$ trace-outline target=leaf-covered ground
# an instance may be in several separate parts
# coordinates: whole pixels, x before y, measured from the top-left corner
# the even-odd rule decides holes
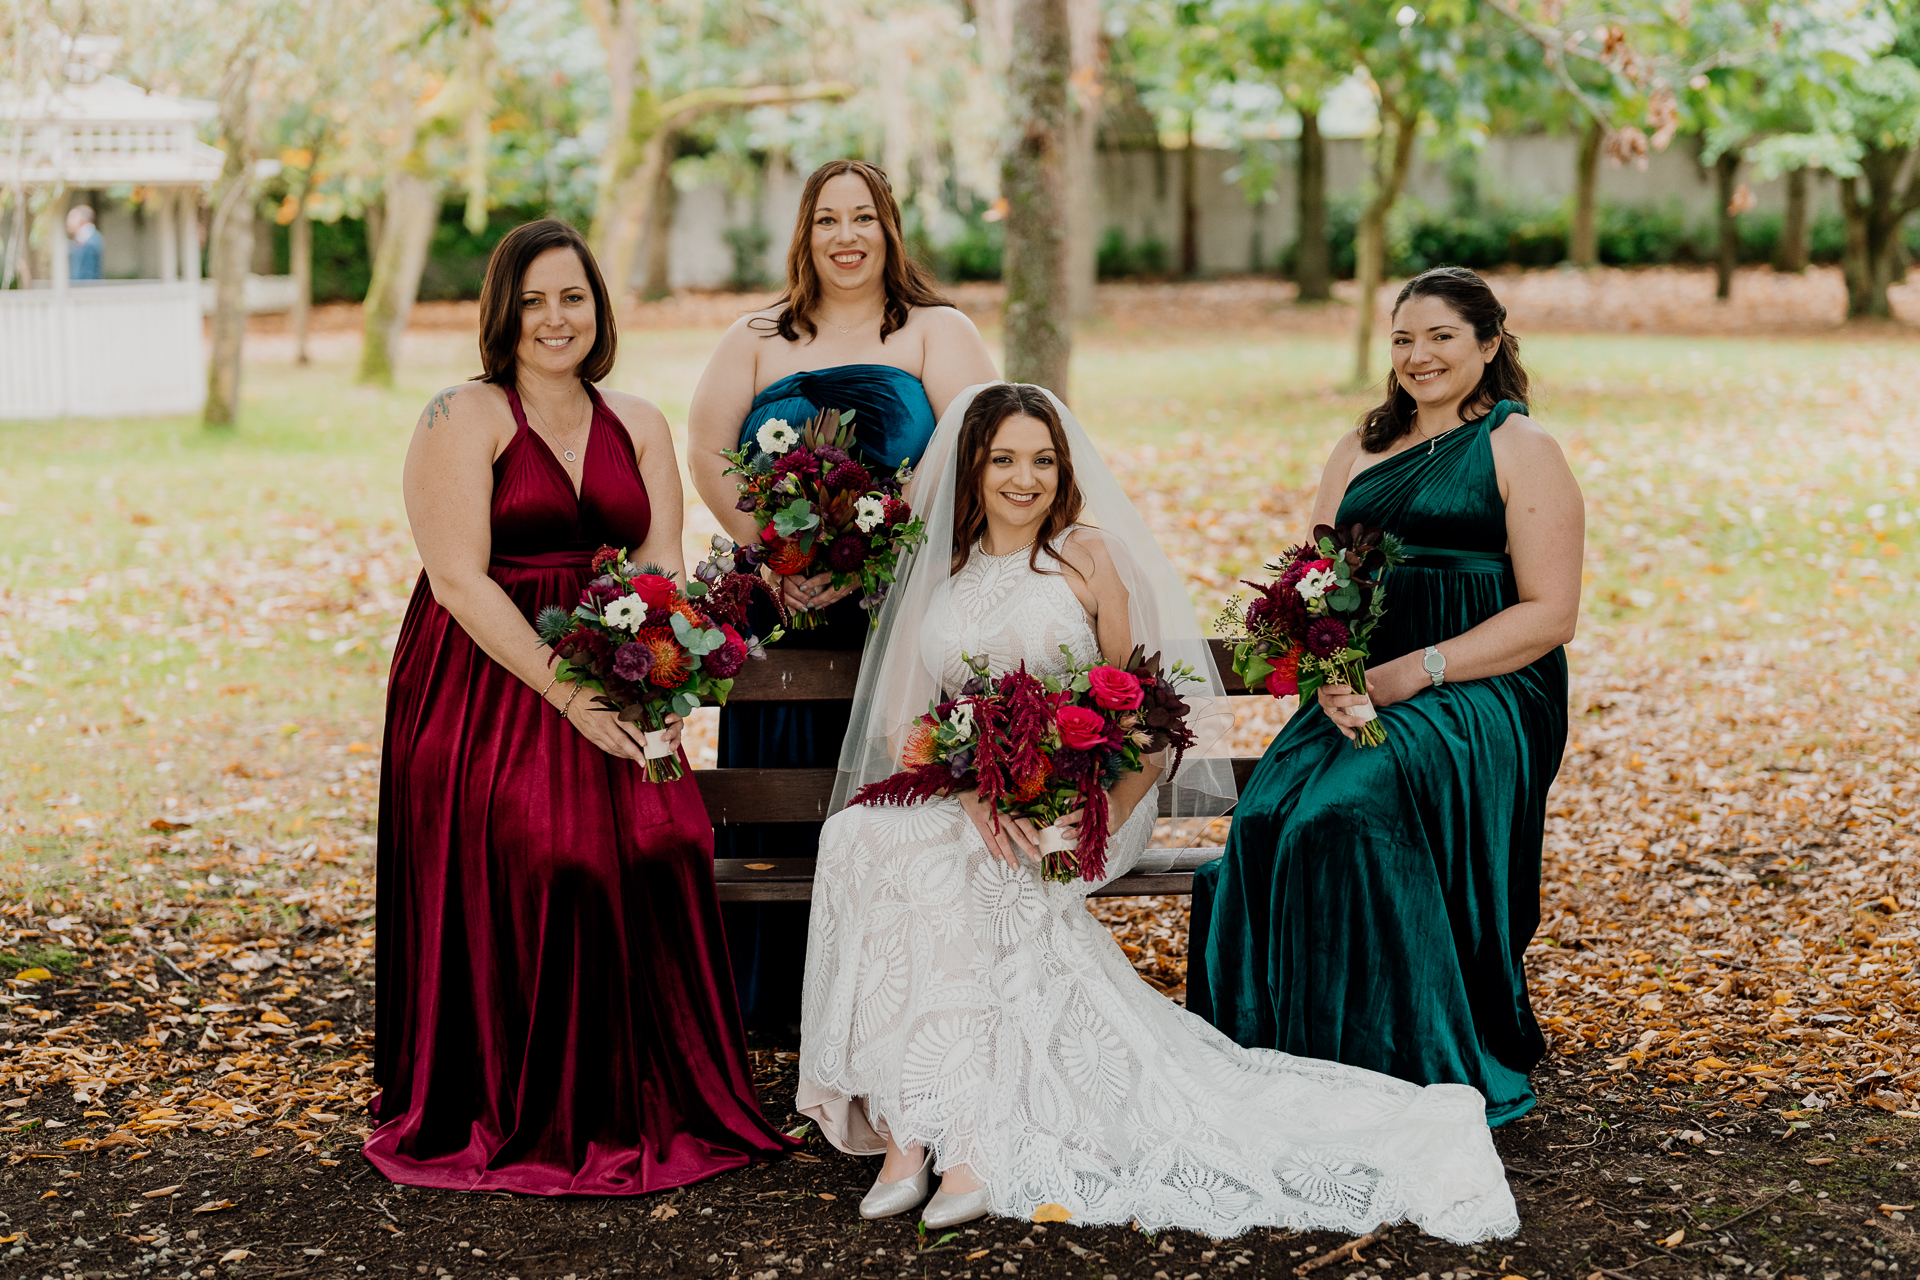
[[[780,1245],[698,1251],[699,1228],[634,1205],[577,1210],[393,1191],[356,1159],[368,1082],[373,829],[384,669],[416,567],[397,496],[398,451],[425,395],[469,372],[469,337],[452,328],[409,338],[417,380],[396,394],[348,387],[342,352],[297,371],[263,338],[237,439],[178,422],[9,426],[0,441],[0,1078],[2,1270],[195,1273],[217,1265],[256,1274],[355,1274],[353,1268],[498,1273],[472,1250],[492,1213],[527,1275],[667,1267],[595,1253],[601,1219],[680,1251],[672,1266],[699,1274],[781,1274]],[[1553,801],[1531,990],[1555,1052],[1542,1069],[1544,1118],[1502,1134],[1537,1249],[1508,1259],[1524,1275],[1745,1273],[1855,1274],[1908,1248],[1902,1154],[1920,1105],[1920,1021],[1915,565],[1920,423],[1910,393],[1920,342],[1888,328],[1807,340],[1711,336],[1703,323],[1687,338],[1549,334],[1526,345],[1540,385],[1533,412],[1563,442],[1588,497],[1587,601],[1574,666],[1571,743]],[[1365,400],[1340,390],[1348,353],[1327,310],[1291,310],[1282,290],[1259,283],[1114,289],[1077,358],[1077,406],[1209,612],[1303,526],[1321,456]],[[830,1156],[689,1191],[683,1199],[775,1238],[810,1230],[845,1268],[893,1275],[912,1236],[861,1236],[848,1203],[870,1172]],[[617,385],[651,394],[677,423],[714,332],[631,326]],[[1185,902],[1142,898],[1102,908],[1144,975],[1176,998],[1184,986]],[[1116,1274],[1214,1274],[1237,1254],[1103,1234],[1095,1244]],[[1314,1274],[1502,1274],[1500,1257],[1456,1257],[1408,1242],[1391,1257]],[[1714,332],[1760,328],[1782,289],[1805,302],[1826,284],[1756,276]],[[1058,1227],[1015,1273],[1106,1275]],[[1577,286],[1558,272],[1503,279],[1518,325],[1526,310]],[[1259,751],[1288,708],[1242,700],[1241,750]],[[1260,1244],[1255,1274],[1276,1274],[1335,1241]],[[1699,1231],[1777,1191],[1779,1201],[1705,1252]],[[1698,272],[1645,277],[1648,298],[1701,292]],[[909,1255],[916,1273],[978,1273],[983,1260]],[[789,1101],[776,1045],[762,1061],[775,1110]],[[338,1192],[345,1254],[318,1199]],[[548,1256],[518,1240],[531,1231],[568,1242]],[[1022,1237],[1018,1224],[991,1229],[1004,1252]]]

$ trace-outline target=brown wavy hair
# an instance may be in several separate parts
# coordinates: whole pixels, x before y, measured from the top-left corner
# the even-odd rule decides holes
[[[1505,328],[1507,311],[1484,280],[1469,269],[1458,267],[1437,267],[1410,279],[1398,294],[1392,312],[1396,316],[1407,301],[1419,297],[1440,297],[1472,330],[1481,345],[1497,337],[1501,339],[1499,349],[1484,370],[1477,388],[1460,406],[1463,422],[1488,412],[1503,399],[1525,404],[1529,390],[1529,376],[1519,360],[1519,339]],[[1366,413],[1360,423],[1360,444],[1366,453],[1384,452],[1412,429],[1418,405],[1399,382],[1397,372],[1388,371],[1385,402]]]
[[[480,295],[480,352],[484,372],[475,379],[508,388],[516,385],[517,349],[524,330],[519,300],[528,268],[536,257],[553,248],[572,248],[579,258],[595,304],[595,341],[575,370],[586,383],[598,383],[614,369],[617,335],[613,304],[596,260],[581,234],[567,223],[549,217],[515,227],[498,244],[490,255]]]
[[[912,308],[954,305],[938,291],[932,272],[910,256],[905,245],[902,216],[885,171],[868,162],[842,158],[822,165],[809,176],[800,199],[796,225],[787,256],[785,292],[775,305],[782,309],[771,321],[761,317],[750,323],[752,327],[768,327],[767,337],[776,332],[789,341],[798,341],[803,332],[810,339],[818,335],[812,315],[820,302],[821,287],[811,250],[812,227],[823,186],[831,179],[850,172],[862,178],[870,190],[886,244],[886,258],[883,270],[885,304],[880,331],[882,341],[906,324]]]
[[[1084,497],[1078,489],[1063,424],[1049,396],[1033,384],[997,383],[979,392],[965,412],[957,446],[960,463],[956,483],[952,572],[957,573],[968,561],[972,548],[986,531],[986,514],[982,494],[984,475],[998,428],[1012,416],[1028,416],[1045,424],[1049,432],[1059,474],[1055,494],[1030,551],[1029,566],[1036,572],[1051,572],[1039,568],[1038,555],[1079,519],[1084,507]]]

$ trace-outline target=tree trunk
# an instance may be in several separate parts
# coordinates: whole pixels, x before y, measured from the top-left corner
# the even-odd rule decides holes
[[[493,97],[491,80],[494,46],[493,28],[490,22],[474,20],[468,33],[463,53],[461,72],[468,82],[463,125],[465,149],[464,180],[466,199],[463,222],[469,233],[478,237],[485,230],[488,220],[489,195],[488,180],[491,150]]]
[[[1327,238],[1326,173],[1326,153],[1325,140],[1319,129],[1317,109],[1302,109],[1297,178],[1298,196],[1297,238],[1295,271],[1299,301],[1325,302],[1331,299],[1332,271],[1331,246]]]
[[[231,66],[222,86],[220,109],[225,160],[213,197],[213,215],[210,230],[210,254],[216,283],[207,395],[203,410],[203,424],[208,427],[232,427],[236,422],[239,404],[243,346],[247,319],[245,287],[252,256],[255,213],[252,200],[254,153],[250,113],[253,66],[248,62]]]
[[[1785,213],[1778,261],[1779,269],[1785,272],[1803,273],[1809,264],[1810,232],[1808,217],[1809,187],[1809,169],[1801,167],[1789,171],[1785,176]]]
[[[1582,136],[1577,162],[1575,201],[1569,241],[1569,257],[1575,266],[1586,268],[1597,266],[1599,262],[1596,215],[1598,173],[1606,130],[1599,120],[1591,120]]]
[[[1737,150],[1729,150],[1718,157],[1715,163],[1718,228],[1715,259],[1716,277],[1716,299],[1723,301],[1729,300],[1733,276],[1738,264],[1739,247],[1737,214],[1733,207],[1741,158]]]
[[[296,341],[296,364],[303,366],[309,364],[308,337],[312,290],[312,221],[308,212],[306,197],[310,181],[302,187],[298,206],[290,228],[289,246],[290,254],[290,271],[294,281],[294,301],[290,318]]]
[[[440,208],[439,185],[404,169],[387,180],[383,233],[364,307],[363,345],[357,379],[361,383],[391,387],[398,362],[399,348],[417,293]]]
[[[1185,143],[1181,155],[1181,173],[1182,195],[1180,269],[1182,276],[1190,279],[1198,276],[1200,271],[1199,227],[1200,217],[1197,171],[1197,151],[1193,137],[1194,123],[1193,113],[1189,112]]]
[[[1896,275],[1899,236],[1906,216],[1920,205],[1920,173],[1909,177],[1903,190],[1898,181],[1908,164],[1911,148],[1887,149],[1870,146],[1860,161],[1860,175],[1839,181],[1840,201],[1848,232],[1844,268],[1849,298],[1848,317],[1890,318],[1891,310],[1887,292]]]
[[[853,86],[838,82],[811,82],[796,86],[763,86],[745,89],[722,87],[697,89],[656,105],[649,90],[635,90],[624,145],[614,162],[615,183],[605,201],[597,207],[589,238],[614,298],[622,299],[629,284],[640,237],[665,167],[671,163],[675,137],[706,115],[764,105],[786,105],[806,101],[837,101],[853,94]]]
[[[677,207],[677,189],[672,176],[672,164],[660,165],[654,191],[649,206],[644,241],[646,249],[646,278],[641,297],[648,301],[657,301],[671,297],[671,231]],[[678,149],[670,140],[666,147],[670,152]]]
[[[1391,129],[1377,140],[1373,198],[1363,212],[1358,229],[1356,272],[1359,286],[1357,305],[1355,389],[1365,388],[1370,380],[1370,360],[1377,291],[1385,273],[1386,225],[1410,166],[1419,116],[1419,107],[1400,104],[1393,97],[1382,95],[1382,123]]]
[[[1001,188],[1008,202],[1003,273],[1006,282],[1004,367],[1009,381],[1036,383],[1067,399],[1073,325],[1067,218],[1066,139],[1070,66],[1069,0],[1012,0],[1013,38],[1009,72],[1011,137],[1002,157]]]
[[[1099,0],[1069,0],[1070,53],[1071,61],[1069,113],[1067,131],[1068,250],[1073,312],[1076,318],[1091,316],[1096,308],[1098,184],[1097,138],[1101,107],[1101,41]]]

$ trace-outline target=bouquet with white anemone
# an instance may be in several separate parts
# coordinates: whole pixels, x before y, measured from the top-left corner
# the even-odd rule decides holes
[[[924,523],[900,496],[912,470],[905,464],[891,472],[877,470],[855,456],[853,412],[824,409],[800,430],[783,419],[769,419],[758,428],[751,442],[721,453],[730,465],[725,474],[740,476],[738,509],[753,516],[759,529],[761,561],[777,575],[803,577],[828,571],[834,590],[858,582],[862,589],[860,604],[873,618],[892,584],[899,555],[924,540]],[[789,625],[803,629],[818,625],[816,612],[795,614]]]

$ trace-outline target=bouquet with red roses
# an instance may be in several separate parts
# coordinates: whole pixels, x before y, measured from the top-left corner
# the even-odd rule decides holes
[[[860,603],[877,625],[877,610],[892,585],[898,556],[924,539],[924,524],[899,496],[912,471],[905,464],[891,474],[876,472],[854,457],[853,412],[824,409],[800,431],[781,418],[761,424],[752,441],[721,454],[730,464],[725,474],[740,476],[738,510],[752,514],[760,530],[765,562],[777,575],[803,577],[829,570],[834,590],[858,581],[863,590]],[[804,610],[790,624],[803,630],[818,625],[818,613]]]
[[[1406,559],[1400,539],[1379,529],[1356,524],[1344,529],[1317,525],[1313,542],[1294,547],[1266,568],[1277,577],[1270,583],[1245,582],[1257,592],[1249,603],[1236,596],[1222,612],[1216,627],[1233,640],[1233,667],[1249,687],[1263,685],[1275,697],[1293,694],[1310,699],[1323,684],[1342,683],[1365,695],[1365,671],[1370,639],[1386,610],[1385,580],[1389,570]],[[1350,711],[1370,716],[1355,738],[1355,746],[1376,746],[1385,741],[1385,728],[1370,717],[1371,707],[1355,707]]]
[[[1195,739],[1185,720],[1190,709],[1177,693],[1178,685],[1200,678],[1183,663],[1163,672],[1158,655],[1146,656],[1141,645],[1124,664],[1073,664],[1064,679],[1035,678],[1022,667],[994,678],[983,660],[968,659],[976,674],[953,700],[935,705],[913,723],[902,753],[902,770],[859,791],[850,799],[853,804],[910,804],[972,788],[1002,813],[1041,824],[1042,878],[1056,882],[1104,879],[1109,827],[1108,791],[1125,772],[1141,770],[1146,754],[1173,749],[1170,777]],[[1083,810],[1077,842],[1071,842],[1055,824],[1074,809]]]
[[[624,550],[604,546],[593,558],[594,576],[573,611],[550,605],[537,615],[534,629],[558,657],[557,677],[596,690],[595,702],[641,728],[647,780],[658,782],[682,777],[679,755],[666,743],[665,718],[669,712],[684,717],[707,701],[724,705],[738,672],[750,657],[765,657],[759,641],[746,626],[747,602],[755,590],[772,594],[752,569],[754,561],[717,539],[713,555],[699,566],[684,590],[658,566],[631,564]]]

